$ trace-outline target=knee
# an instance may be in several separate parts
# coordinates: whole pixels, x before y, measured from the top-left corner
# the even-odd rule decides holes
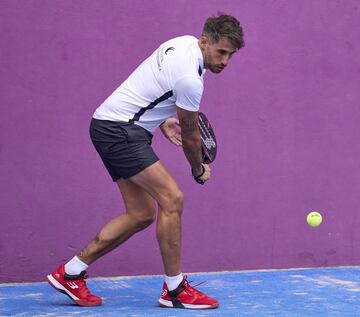
[[[163,211],[168,214],[177,214],[182,215],[184,197],[183,194],[180,190],[177,190],[172,192],[168,195],[167,196],[165,200],[165,203],[161,205]]]

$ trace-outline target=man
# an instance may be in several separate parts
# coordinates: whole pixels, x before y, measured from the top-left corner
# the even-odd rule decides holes
[[[83,306],[92,306],[101,305],[102,300],[89,292],[85,280],[87,267],[96,260],[121,244],[135,233],[148,227],[155,219],[155,204],[158,208],[156,230],[165,272],[165,281],[158,305],[165,307],[196,309],[216,308],[220,304],[216,300],[207,296],[189,285],[180,268],[181,220],[183,205],[183,194],[172,177],[159,160],[151,147],[151,141],[154,130],[159,126],[164,135],[173,143],[182,147],[194,179],[206,182],[210,179],[210,166],[202,163],[201,142],[198,126],[198,111],[203,89],[203,76],[207,68],[214,73],[220,73],[227,65],[233,54],[244,45],[242,28],[234,17],[227,15],[221,15],[217,17],[207,19],[201,37],[185,36],[172,39],[164,43],[132,73],[124,83],[116,89],[94,113],[90,128],[90,134],[94,145],[110,175],[119,188],[125,203],[126,212],[112,219],[83,250],[67,263],[59,266],[48,278],[49,283],[56,289],[66,294],[77,304]],[[181,136],[176,130],[179,123],[181,130]]]

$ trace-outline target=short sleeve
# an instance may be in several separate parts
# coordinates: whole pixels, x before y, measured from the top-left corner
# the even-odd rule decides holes
[[[199,78],[188,76],[189,77],[184,77],[176,82],[174,87],[173,92],[175,99],[176,106],[177,106],[185,110],[192,111],[194,112],[199,110],[200,103],[203,91],[203,81]]]

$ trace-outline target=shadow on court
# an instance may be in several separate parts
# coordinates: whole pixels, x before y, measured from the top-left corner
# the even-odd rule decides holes
[[[75,305],[64,295],[55,291],[51,286],[45,283],[0,284],[0,316],[47,316],[85,316],[89,317],[104,316],[146,317],[155,316],[167,317],[184,316],[198,317],[203,316],[229,317],[244,316],[289,316],[294,317],[298,316],[351,317],[360,316],[360,268],[350,267],[335,268],[282,270],[233,272],[201,274],[191,274],[188,279],[195,284],[205,281],[199,288],[210,296],[217,298],[221,305],[219,309],[193,311],[161,308],[156,305],[162,288],[163,278],[159,276],[153,276],[126,278],[102,278],[89,280],[88,285],[91,290],[104,299],[104,305],[99,307],[80,307]]]

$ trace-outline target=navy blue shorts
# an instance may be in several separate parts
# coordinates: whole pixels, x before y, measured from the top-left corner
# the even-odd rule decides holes
[[[113,181],[116,181],[121,178],[126,179],[135,175],[154,163],[159,160],[152,148],[151,145],[153,135],[148,131],[143,128],[132,123],[92,119],[90,126],[90,133],[91,139]]]

